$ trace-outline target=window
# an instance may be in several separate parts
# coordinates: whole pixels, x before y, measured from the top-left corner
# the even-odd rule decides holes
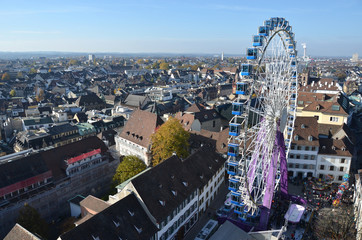
[[[325,168],[325,166],[324,165],[320,165],[320,170],[324,170]]]
[[[315,151],[316,149],[316,147],[312,147],[311,150],[311,151]]]
[[[304,159],[307,160],[308,160],[309,156],[308,158],[308,155],[304,155]]]
[[[342,158],[340,161],[340,163],[345,163],[345,158]]]
[[[215,123],[215,119],[213,122],[213,126],[214,128],[216,124]]]
[[[339,171],[343,172],[344,171],[344,167],[340,167]]]
[[[330,166],[330,171],[334,171],[334,166]]]
[[[299,168],[299,164],[295,164],[295,168]]]
[[[341,181],[342,181],[343,177],[344,176],[338,176],[338,180]]]
[[[296,159],[300,159],[300,155],[296,155]]]
[[[304,103],[304,101],[298,101],[298,105],[303,105]]]
[[[340,106],[338,105],[332,105],[332,108],[330,108],[334,111],[339,111],[340,110]]]
[[[289,158],[290,156],[290,158],[294,158],[294,154],[290,154]]]
[[[303,169],[308,169],[308,165],[304,164],[303,167]]]
[[[297,150],[301,150],[301,146],[297,146]]]
[[[311,155],[311,160],[314,160],[315,158],[315,156],[313,155]]]
[[[319,178],[322,179],[323,178],[323,174],[319,174]]]
[[[333,122],[338,122],[339,118],[338,120],[338,117],[330,117],[330,121]]]
[[[313,141],[313,136],[309,135],[311,136],[308,136],[308,141]]]
[[[308,146],[306,146],[305,149],[307,151],[309,151],[310,147]]]
[[[294,164],[290,163],[288,164],[288,168],[293,168],[294,166]]]

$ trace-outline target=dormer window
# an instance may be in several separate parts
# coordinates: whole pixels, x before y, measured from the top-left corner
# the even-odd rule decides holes
[[[174,196],[177,196],[177,192],[173,190],[171,191]]]
[[[207,119],[208,119],[208,117],[205,113],[204,118]]]
[[[336,147],[334,146],[332,146],[332,150],[336,150]]]
[[[294,140],[298,141],[299,137],[298,135],[295,135]]]
[[[115,226],[115,227],[119,227],[120,225],[120,223],[113,220],[113,222]]]
[[[305,129],[305,125],[303,123],[301,126],[302,129]]]
[[[320,106],[318,104],[316,107],[316,110],[320,110]]]
[[[142,228],[138,228],[134,225],[135,228],[139,234],[142,232]]]
[[[182,182],[185,187],[188,187],[188,183],[184,181]]]
[[[159,203],[163,206],[165,206],[165,201],[161,200],[159,200]]]
[[[344,145],[341,149],[342,151],[346,151],[346,149]]]
[[[313,141],[313,136],[310,135],[309,137],[308,135],[308,139],[309,141]]]
[[[134,212],[133,212],[129,210],[128,209],[128,214],[129,212],[130,216],[134,216]]]
[[[322,149],[326,149],[326,146],[322,146]]]

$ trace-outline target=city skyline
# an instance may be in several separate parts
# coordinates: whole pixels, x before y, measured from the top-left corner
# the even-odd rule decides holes
[[[256,34],[259,26],[267,19],[271,17],[284,17],[289,21],[296,35],[297,44],[299,55],[303,54],[301,43],[307,43],[307,54],[313,56],[352,56],[355,52],[362,56],[362,33],[358,31],[359,27],[358,21],[362,15],[362,3],[358,1],[343,2],[339,1],[306,1],[302,4],[283,1],[260,1],[254,2],[226,1],[177,1],[173,2],[163,1],[149,1],[144,0],[135,2],[104,1],[101,5],[95,1],[72,1],[53,2],[37,1],[33,2],[21,1],[2,3],[0,14],[4,20],[0,23],[2,31],[0,35],[0,51],[20,52],[27,51],[89,52],[146,53],[210,54],[225,52],[225,54],[241,55],[245,54],[245,49],[251,45],[251,35]]]

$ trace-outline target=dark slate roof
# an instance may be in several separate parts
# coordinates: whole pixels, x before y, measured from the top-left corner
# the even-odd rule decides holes
[[[63,146],[39,153],[45,161],[50,169],[52,170],[53,176],[56,179],[64,177],[66,173],[63,169],[64,165],[64,160],[73,157],[78,156],[89,151],[100,148],[103,155],[108,149],[102,140],[95,136],[92,136],[73,143],[68,144]]]
[[[59,237],[63,240],[88,239],[100,238],[99,239],[115,240],[124,239],[135,240],[139,239],[146,240],[155,235],[158,230],[154,224],[151,221],[142,207],[140,203],[134,194],[131,194],[115,203],[107,208],[68,232]]]
[[[54,123],[51,117],[43,117],[39,118],[29,118],[23,119],[23,123],[24,121],[25,126],[37,125],[50,124]]]
[[[82,106],[87,105],[91,103],[101,104],[105,104],[104,103],[97,95],[93,93],[89,93],[89,94],[81,96],[76,100],[75,104],[78,106]]]
[[[47,130],[49,130],[49,134],[54,135],[67,132],[72,131],[78,131],[78,129],[77,127],[72,125],[68,123],[64,124],[63,124],[51,127]]]
[[[319,142],[320,146],[318,154],[323,155],[332,155],[341,156],[352,157],[353,150],[353,146],[350,142],[345,136],[343,139],[327,139],[325,138],[319,139]]]
[[[80,123],[81,122],[87,122],[88,118],[88,116],[84,113],[86,112],[79,112],[75,114],[77,117]]]
[[[16,223],[16,224],[11,230],[5,237],[4,240],[40,240],[40,238],[36,236],[20,225],[21,224]]]
[[[200,112],[197,112],[193,115],[195,115],[195,119],[198,119],[201,123],[203,122],[210,121],[216,119],[220,119],[220,116],[218,112],[214,109],[210,109],[208,110],[204,110]]]
[[[4,162],[0,163],[0,188],[2,188],[30,178],[39,175],[48,171],[49,170],[43,158],[39,157],[39,154],[34,154],[29,156],[8,162]]]
[[[163,124],[163,120],[156,114],[145,111],[139,110],[134,111],[129,119],[126,123],[120,136],[121,137],[128,140],[147,148],[151,141],[151,135],[155,132],[156,128]]]
[[[131,181],[137,192],[156,221],[160,224],[177,207],[197,189],[204,186],[212,177],[220,167],[224,164],[225,160],[221,156],[211,149],[204,146],[184,160],[179,159],[177,156],[173,156],[146,172],[140,175]],[[165,202],[164,206],[160,204],[160,200]],[[173,191],[177,194],[175,195],[172,191]]]

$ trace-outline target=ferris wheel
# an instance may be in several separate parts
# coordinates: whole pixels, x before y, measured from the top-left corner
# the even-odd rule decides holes
[[[230,140],[228,144],[228,158],[229,188],[234,209],[240,219],[244,221],[250,220],[254,222],[259,218],[259,224],[260,228],[266,228],[274,192],[280,189],[282,193],[287,194],[287,172],[286,159],[289,149],[293,132],[296,112],[297,90],[297,72],[296,45],[292,28],[284,18],[272,18],[265,21],[263,26],[259,26],[258,33],[252,37],[253,48],[247,48],[247,63],[241,65],[240,78],[236,83],[236,91],[237,97],[232,106],[233,117],[230,123],[229,130]]]

